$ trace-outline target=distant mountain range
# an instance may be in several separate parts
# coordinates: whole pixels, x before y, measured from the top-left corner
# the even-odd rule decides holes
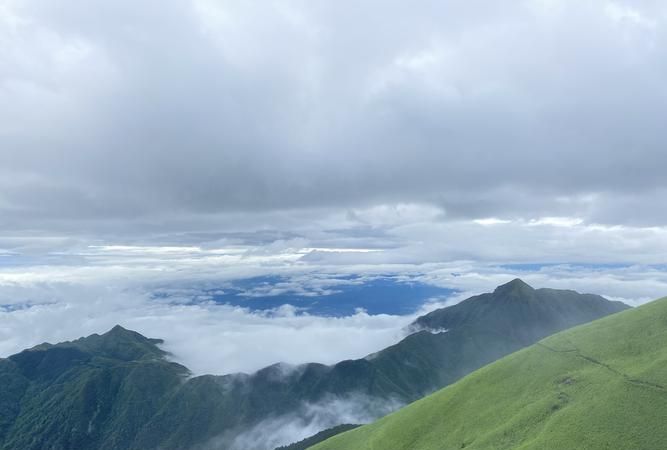
[[[372,420],[454,382],[478,368],[540,340],[553,333],[627,309],[626,305],[594,295],[584,295],[571,291],[532,288],[520,280],[514,280],[490,293],[473,297],[454,306],[438,310],[417,319],[412,326],[413,333],[397,344],[361,359],[344,361],[331,366],[313,363],[294,366],[275,364],[252,374],[211,375],[192,377],[184,366],[169,361],[158,345],[162,341],[148,338],[118,326],[106,333],[55,345],[43,344],[0,361],[0,448],[28,450],[113,449],[268,449],[284,444],[291,423],[321,429],[354,421],[350,417]]]
[[[667,303],[666,298],[556,334],[474,372],[461,380],[374,423],[339,435],[314,446],[312,450],[430,450],[453,449],[480,450],[550,450],[573,449],[600,450],[607,449],[658,450],[667,449]]]

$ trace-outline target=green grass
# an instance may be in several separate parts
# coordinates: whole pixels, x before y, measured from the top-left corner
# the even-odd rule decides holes
[[[295,443],[289,445],[278,447],[273,450],[304,450],[311,447],[317,443],[321,442],[331,437],[352,429],[358,428],[361,425],[353,424],[341,424],[319,432],[314,435]]]
[[[540,449],[602,449],[661,450],[667,448],[667,298],[623,312],[559,333],[474,372],[461,380],[374,423],[336,436],[312,448],[318,450],[357,450]]]

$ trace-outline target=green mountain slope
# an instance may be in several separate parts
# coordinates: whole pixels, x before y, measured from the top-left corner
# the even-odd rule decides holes
[[[259,441],[268,449],[288,442],[275,437],[288,423],[302,423],[304,427],[323,429],[345,422],[377,418],[452,382],[494,360],[529,345],[554,332],[625,309],[625,305],[596,296],[544,289],[536,290],[516,279],[488,294],[473,297],[455,306],[436,311],[417,320],[413,326],[417,331],[399,343],[363,359],[344,361],[334,365],[308,364],[292,367],[276,363],[255,373],[190,377],[186,368],[168,361],[157,345],[160,341],[117,327],[107,333],[56,345],[44,344],[0,361],[0,449],[128,449],[132,450],[179,449],[188,450],[214,445],[223,448],[256,448]],[[355,417],[341,418],[337,411],[355,410]]]
[[[371,424],[337,436],[313,447],[314,450],[417,449],[541,449],[613,449],[656,450],[667,449],[667,303],[667,298],[559,333],[474,372],[460,381]]]
[[[331,437],[352,429],[358,428],[361,425],[351,424],[342,424],[319,432],[312,436],[295,443],[288,445],[275,448],[274,450],[304,450]]]
[[[156,345],[160,340],[148,339],[135,332],[116,327],[103,336],[95,335],[75,341],[56,345],[43,344],[0,361],[0,449],[49,449],[128,448],[139,430],[158,410],[164,395],[178,387],[187,373],[186,367],[164,360],[164,353]]]

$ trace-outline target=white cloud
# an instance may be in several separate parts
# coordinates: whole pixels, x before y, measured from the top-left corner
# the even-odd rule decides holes
[[[414,316],[370,315],[361,311],[350,316],[337,318],[307,315],[288,306],[262,313],[211,303],[209,289],[225,290],[229,281],[266,275],[282,277],[274,283],[249,287],[246,296],[285,295],[329,295],[347,284],[361,283],[386,274],[458,290],[449,303],[489,290],[519,275],[536,287],[554,287],[596,293],[636,305],[667,294],[667,269],[659,265],[667,249],[667,231],[662,228],[610,227],[571,222],[549,221],[535,227],[529,219],[493,226],[466,221],[454,222],[417,214],[412,224],[407,216],[386,228],[378,227],[355,238],[356,249],[383,249],[379,252],[337,250],[341,235],[354,235],[356,218],[350,227],[330,234],[310,230],[293,242],[273,245],[164,245],[159,246],[107,245],[62,247],[62,240],[52,240],[61,251],[51,253],[52,260],[34,259],[11,249],[0,260],[9,259],[9,264],[0,265],[0,355],[5,356],[44,341],[56,342],[105,331],[117,323],[150,336],[166,339],[165,348],[196,373],[251,371],[278,361],[296,364],[311,361],[332,363],[342,359],[363,357],[397,341]],[[156,291],[170,294],[167,300],[152,296]],[[358,274],[361,278],[347,279],[341,276]],[[425,310],[438,306],[438,302],[425,306]]]
[[[399,402],[390,398],[375,398],[359,394],[340,397],[326,398],[319,402],[314,404],[309,403],[303,404],[293,413],[264,420],[249,430],[228,440],[223,437],[213,440],[209,444],[211,449],[229,448],[231,450],[271,450],[279,446],[291,444],[311,436],[320,431],[342,423],[349,424],[364,424],[390,413],[403,405]]]
[[[46,341],[55,342],[74,339],[84,335],[105,332],[117,323],[151,337],[160,337],[166,340],[164,349],[172,353],[175,360],[184,364],[196,374],[210,373],[219,374],[242,371],[249,372],[279,361],[294,364],[309,362],[333,363],[343,359],[360,357],[396,342],[402,335],[402,329],[412,318],[380,315],[373,316],[360,312],[348,317],[330,318],[295,314],[292,308],[286,307],[267,313],[254,313],[239,307],[209,304],[189,305],[160,304],[154,301],[116,293],[102,294],[86,290],[77,294],[85,297],[76,300],[71,289],[69,295],[72,300],[36,305],[29,308],[0,312],[0,321],[3,325],[0,335],[0,354],[7,356],[25,347]]]
[[[604,11],[614,22],[622,24],[628,23],[632,25],[639,26],[653,31],[658,25],[658,21],[650,18],[643,14],[641,10],[631,6],[614,2],[610,2],[605,5]]]
[[[534,219],[529,221],[526,225],[532,226],[536,226],[547,225],[561,227],[574,227],[583,224],[584,220],[580,218],[564,217],[544,217],[542,218]]]
[[[477,219],[473,221],[475,223],[479,225],[488,226],[499,225],[511,223],[511,221],[510,220],[506,220],[495,218],[485,218],[481,219]]]

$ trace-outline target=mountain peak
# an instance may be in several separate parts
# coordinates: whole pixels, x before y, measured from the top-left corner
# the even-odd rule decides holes
[[[149,342],[155,344],[159,344],[163,343],[163,339],[157,339],[149,338],[135,331],[125,328],[120,325],[116,325],[107,332],[100,336],[106,338],[111,338],[122,339],[128,341],[132,341],[136,342],[143,343]]]
[[[130,331],[130,330],[127,329],[118,324],[117,324],[106,333],[107,334],[111,333],[115,334],[126,333]]]
[[[522,280],[517,278],[505,284],[499,286],[494,290],[494,294],[513,293],[522,293],[533,292],[535,288],[533,288]]]
[[[124,360],[134,360],[164,356],[164,352],[156,345],[164,342],[160,339],[154,339],[148,338],[137,332],[125,328],[117,324],[109,331],[101,335],[94,334],[76,341],[79,345],[96,354],[105,354],[106,356]]]
[[[607,300],[598,296],[580,294],[574,291],[547,289],[535,289],[518,278],[496,288],[493,292],[471,297],[455,305],[433,311],[417,319],[413,324],[413,330],[427,329],[432,331],[443,329],[452,330],[463,327],[492,329],[498,332],[508,332],[515,333],[519,322],[524,329],[543,337],[547,335],[547,329],[553,332],[626,309],[625,305]]]
[[[149,339],[139,333],[125,328],[120,325],[116,325],[105,333],[101,335],[102,338],[108,340],[120,340],[130,342],[145,342],[149,340]]]

